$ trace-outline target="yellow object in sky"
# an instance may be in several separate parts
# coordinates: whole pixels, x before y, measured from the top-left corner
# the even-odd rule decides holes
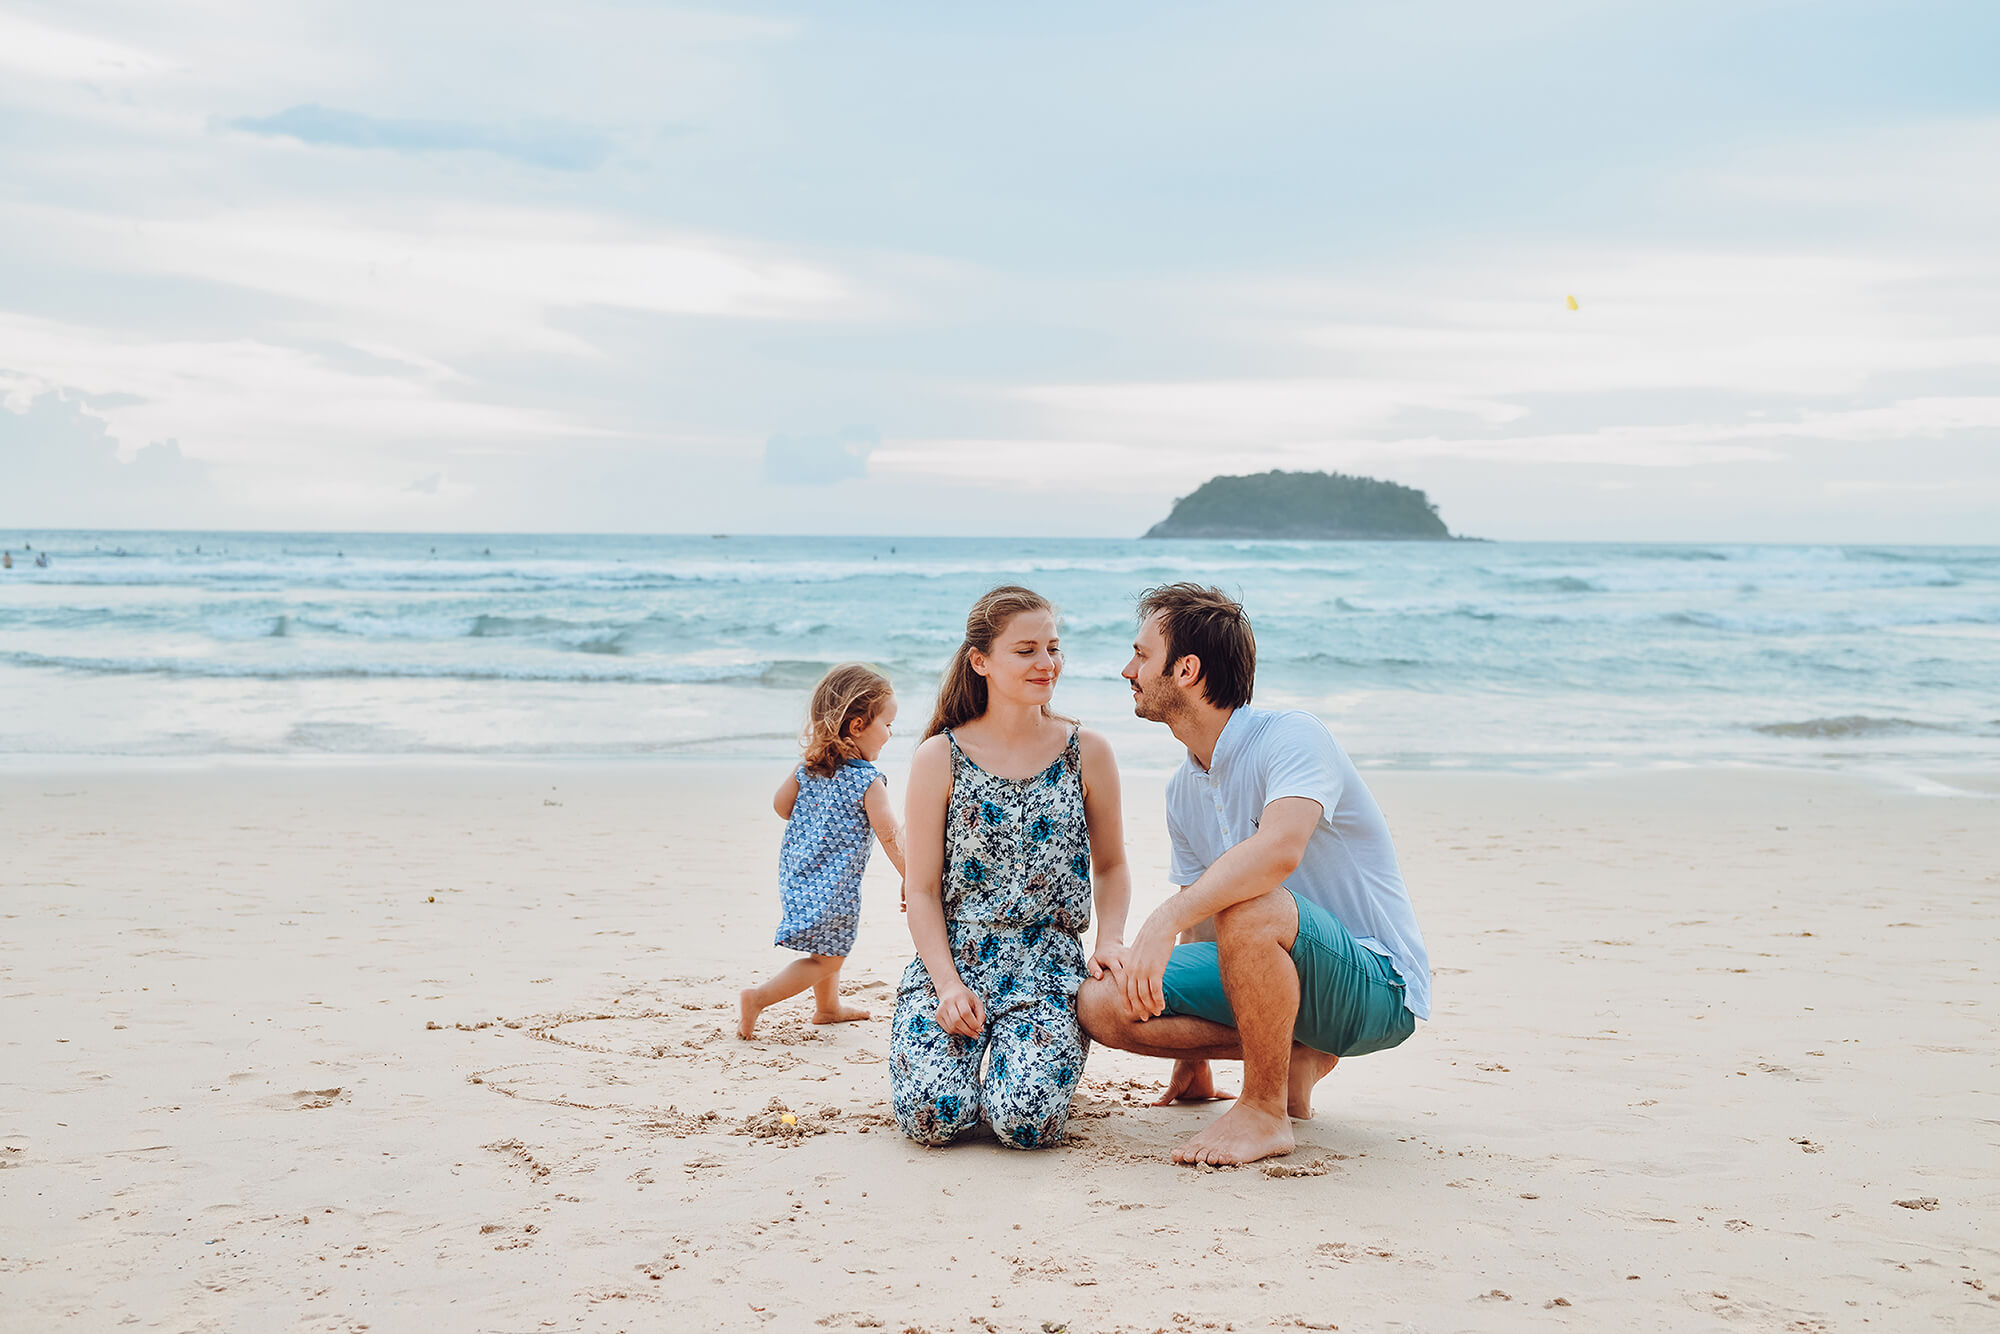
[[[1566,299],[1568,309],[1575,311],[1579,309],[1578,303],[1576,299],[1573,295],[1569,295]]]

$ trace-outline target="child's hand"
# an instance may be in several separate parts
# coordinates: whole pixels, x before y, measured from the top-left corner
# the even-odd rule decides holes
[[[961,984],[940,992],[937,1020],[939,1027],[947,1033],[976,1039],[983,1035],[984,1013],[979,998],[966,987]]]

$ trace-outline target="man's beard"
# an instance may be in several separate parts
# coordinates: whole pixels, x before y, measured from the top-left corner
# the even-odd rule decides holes
[[[1185,710],[1184,693],[1177,684],[1163,675],[1149,684],[1142,685],[1135,695],[1135,715],[1147,721],[1170,723]]]

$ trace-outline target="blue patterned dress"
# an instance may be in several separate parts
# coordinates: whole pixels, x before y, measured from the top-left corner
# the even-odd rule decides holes
[[[1075,995],[1086,972],[1081,933],[1088,928],[1092,903],[1091,860],[1082,786],[1080,749],[1075,732],[1060,757],[1041,773],[1021,782],[990,774],[969,760],[948,731],[954,775],[946,817],[942,897],[947,933],[957,972],[985,1009],[985,1029],[979,1040],[946,1033],[936,1023],[938,996],[921,955],[908,965],[900,984],[891,1037],[891,1072],[895,1115],[906,1136],[926,1144],[943,1144],[984,1117],[1004,1144],[1018,1148],[1045,1148],[1061,1142],[1088,1045],[1075,1014]]]
[[[874,765],[862,759],[849,759],[831,777],[815,776],[801,766],[797,772],[799,788],[780,852],[780,888],[784,914],[775,939],[777,945],[818,955],[844,957],[851,952],[858,928],[860,905],[859,886],[872,848],[872,833],[863,804],[868,788],[882,777]]]

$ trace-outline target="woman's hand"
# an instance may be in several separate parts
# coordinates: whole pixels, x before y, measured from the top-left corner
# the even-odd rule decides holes
[[[940,989],[936,1019],[940,1028],[947,1033],[974,1039],[982,1037],[984,1025],[984,1012],[980,1000],[971,990],[961,983],[955,986]]]
[[[1130,952],[1121,940],[1100,937],[1087,961],[1088,976],[1094,980],[1109,975],[1116,981],[1122,978]]]

